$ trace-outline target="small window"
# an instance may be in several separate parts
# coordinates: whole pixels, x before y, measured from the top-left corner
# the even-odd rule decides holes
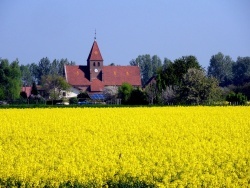
[[[93,66],[96,66],[96,63],[94,61]]]
[[[100,66],[100,62],[98,62],[98,66]]]
[[[63,96],[65,97],[66,96],[66,92],[63,92]]]

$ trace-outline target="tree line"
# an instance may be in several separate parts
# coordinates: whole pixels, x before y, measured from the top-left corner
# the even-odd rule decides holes
[[[138,88],[134,89],[129,84],[125,83],[116,91],[108,90],[103,92],[111,99],[117,97],[122,98],[123,104],[210,104],[220,101],[224,101],[244,103],[250,98],[250,57],[238,57],[235,61],[229,56],[220,52],[211,56],[210,63],[207,69],[203,68],[195,56],[184,56],[172,61],[165,57],[163,61],[156,55],[151,57],[150,54],[140,55],[135,59],[133,59],[128,63],[132,66],[140,66],[143,89]],[[35,90],[37,85],[42,85],[49,97],[53,99],[57,99],[61,93],[59,92],[70,87],[65,81],[64,65],[75,65],[75,63],[66,59],[54,59],[52,62],[46,57],[41,59],[38,63],[33,63],[25,65],[19,65],[18,59],[10,63],[7,59],[0,59],[0,100],[5,100],[10,101],[20,98],[20,90],[21,86],[31,86]],[[36,97],[36,91],[33,93]]]
[[[38,63],[33,63],[25,65],[19,65],[19,61],[17,59],[11,63],[9,63],[8,59],[0,59],[0,100],[4,100],[10,102],[20,98],[20,93],[21,87],[32,87],[32,97],[37,101],[42,98],[37,92],[37,85],[41,85],[45,91],[45,97],[49,97],[55,100],[60,95],[62,90],[69,88],[69,86],[66,82],[64,78],[64,65],[75,65],[75,63],[66,59],[56,60],[55,58],[52,62],[46,57],[41,59]],[[21,95],[22,98],[27,98],[27,97],[24,91]]]
[[[211,57],[209,67],[206,69],[202,67],[195,56],[184,56],[173,61],[166,58],[164,59],[163,63],[157,55],[150,57],[150,54],[140,55],[137,58],[130,61],[130,65],[139,66],[141,71],[141,79],[144,87],[145,97],[147,102],[153,104],[157,103],[164,104],[211,104],[216,102],[225,101],[241,104],[246,103],[247,99],[250,99],[250,57],[238,57],[236,61],[233,61],[231,57],[220,52]],[[154,78],[149,82],[148,82],[150,78]]]

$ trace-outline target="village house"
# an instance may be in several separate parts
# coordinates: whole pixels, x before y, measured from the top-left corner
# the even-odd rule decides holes
[[[93,44],[87,59],[87,65],[65,65],[65,77],[67,82],[72,86],[69,92],[67,92],[65,97],[69,98],[72,97],[76,97],[79,93],[83,92],[87,92],[90,96],[94,94],[103,95],[104,90],[108,88],[117,88],[126,82],[130,84],[134,87],[141,87],[141,83],[140,68],[137,66],[104,66],[104,61],[102,57],[101,53],[96,40],[94,40]]]

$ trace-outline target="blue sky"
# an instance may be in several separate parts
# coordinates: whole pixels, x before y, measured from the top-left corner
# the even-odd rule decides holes
[[[0,58],[6,58],[12,61],[18,57],[20,64],[38,63],[41,58],[47,57],[51,60],[56,59],[66,58],[84,66],[94,39],[95,28],[97,33],[97,41],[103,57],[105,66],[111,63],[118,65],[128,65],[130,60],[144,54],[157,55],[162,59],[168,57],[171,61],[186,55],[195,55],[203,67],[208,67],[211,56],[221,51],[225,55],[229,55],[235,60],[240,56],[250,56],[250,0],[129,0],[125,1],[109,0],[80,0],[0,0]]]

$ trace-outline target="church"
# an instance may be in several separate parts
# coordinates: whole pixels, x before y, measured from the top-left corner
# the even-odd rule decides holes
[[[137,66],[104,66],[104,61],[97,43],[96,38],[94,41],[87,59],[87,65],[65,65],[64,70],[65,68],[65,77],[67,82],[72,86],[70,90],[66,95],[67,98],[71,97],[75,97],[82,92],[86,92],[90,95],[97,94],[103,94],[104,90],[108,88],[117,88],[126,82],[130,84],[134,87],[141,87],[141,83],[140,68]]]

